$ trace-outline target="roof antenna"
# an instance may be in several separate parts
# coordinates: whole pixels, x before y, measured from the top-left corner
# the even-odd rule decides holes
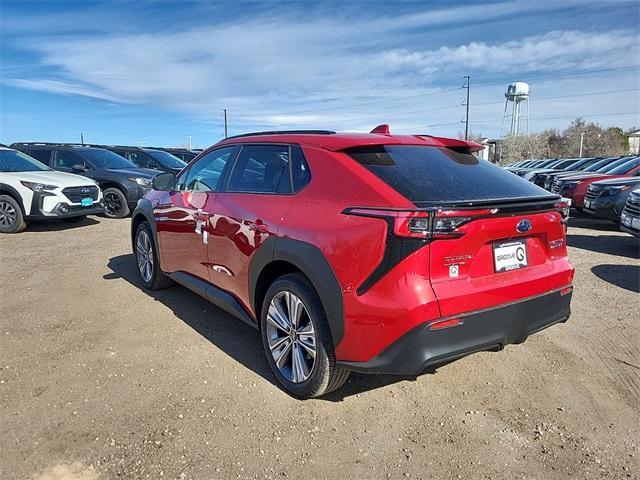
[[[388,124],[381,124],[374,128],[370,133],[373,134],[379,134],[390,135],[390,131],[389,126]]]
[[[83,134],[81,131],[81,145],[84,146],[84,141]]]

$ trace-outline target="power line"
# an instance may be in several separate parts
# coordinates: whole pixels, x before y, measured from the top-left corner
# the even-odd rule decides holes
[[[296,123],[306,126],[329,125],[334,125],[346,122],[358,122],[364,120],[381,119],[385,114],[373,114],[354,118],[349,118],[344,121],[340,120],[333,121],[311,122],[300,121]],[[599,92],[589,92],[582,94],[571,94],[536,98],[536,102],[554,99],[595,95],[639,91],[640,87],[633,89],[614,90]],[[387,114],[387,118],[392,117],[404,116],[422,113],[428,113],[455,109],[461,105],[459,104],[435,108],[415,110],[410,111]],[[473,106],[502,105],[502,102],[486,102],[474,104]],[[460,122],[453,122],[450,124],[456,124]],[[269,126],[269,124],[262,124],[265,126]]]
[[[448,89],[438,90],[407,96],[381,98],[377,100],[364,103],[360,103],[317,108],[305,110],[301,110],[286,112],[277,112],[273,115],[280,115],[282,116],[306,113],[314,113],[320,111],[330,111],[348,108],[355,108],[364,106],[377,105],[388,102],[419,98],[432,95],[437,95],[457,91],[465,87],[457,87]],[[525,77],[522,81],[540,80],[545,79],[562,78],[580,76],[604,72],[629,69],[640,68],[640,64],[633,64],[624,66],[594,69],[579,72],[537,76],[529,77]],[[503,85],[505,81],[496,81],[494,82],[487,82],[474,84],[476,88],[499,85]],[[236,116],[251,116],[251,113],[241,113]]]

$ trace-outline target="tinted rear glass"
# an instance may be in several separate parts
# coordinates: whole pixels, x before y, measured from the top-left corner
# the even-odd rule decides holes
[[[547,196],[548,192],[506,170],[467,153],[460,153],[450,149],[420,146],[367,146],[349,149],[346,153],[412,202],[441,203]]]

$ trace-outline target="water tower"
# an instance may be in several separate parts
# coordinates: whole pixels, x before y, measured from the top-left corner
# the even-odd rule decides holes
[[[508,85],[505,95],[506,99],[501,132],[501,137],[505,135],[505,124],[509,119],[510,123],[510,130],[509,135],[519,135],[522,131],[521,124],[527,123],[524,132],[528,134],[529,126],[529,95],[530,89],[528,83],[517,81]]]

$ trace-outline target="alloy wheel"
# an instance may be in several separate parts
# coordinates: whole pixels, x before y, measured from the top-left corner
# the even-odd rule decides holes
[[[301,299],[290,291],[281,291],[273,297],[270,303],[267,315],[266,334],[271,354],[280,373],[288,380],[293,383],[301,383],[308,379],[313,371],[316,359],[317,349],[316,333],[307,309]]]
[[[107,192],[104,196],[104,204],[105,212],[110,216],[117,216],[120,211],[122,210],[123,206],[121,197],[117,194],[112,192]]]
[[[16,212],[13,206],[10,203],[2,201],[4,202],[0,202],[0,225],[7,227],[12,226],[15,222],[17,217]]]
[[[153,269],[154,265],[152,244],[148,234],[145,230],[141,230],[138,235],[136,246],[136,255],[139,271],[142,278],[146,283],[150,282],[153,274]]]

